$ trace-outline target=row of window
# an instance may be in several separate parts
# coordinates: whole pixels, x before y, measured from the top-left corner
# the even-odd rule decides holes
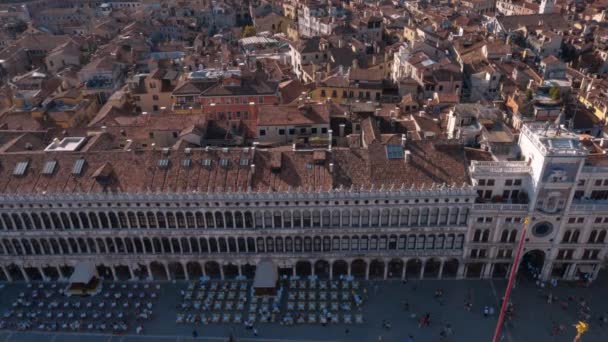
[[[495,184],[495,180],[493,179],[479,179],[477,185],[480,186],[494,186]],[[506,179],[504,185],[507,186],[521,186],[522,184],[522,180],[520,179]]]
[[[3,239],[0,245],[0,254],[11,255],[48,255],[71,254],[159,254],[222,253],[262,253],[305,252],[336,252],[388,250],[459,250],[463,248],[464,234],[409,235],[334,236],[294,237],[222,237],[198,238],[194,237],[170,238],[165,237],[123,238],[79,238]]]
[[[606,239],[607,231],[605,230],[592,230],[586,243],[604,243]],[[580,231],[578,230],[566,230],[563,235],[561,242],[564,243],[579,243]]]
[[[369,91],[358,91],[358,95],[357,95],[359,99],[371,99],[371,92]],[[354,98],[355,96],[355,92],[351,90],[352,91],[343,90],[342,93],[342,98]],[[375,100],[380,100],[381,96],[381,92],[375,92],[374,94]],[[320,93],[321,98],[326,98],[327,96],[326,90],[322,89]],[[332,90],[331,95],[332,98],[337,98],[338,96],[337,90]]]
[[[581,257],[582,260],[597,260],[599,256],[600,250],[598,249],[585,249]],[[557,254],[556,259],[561,260],[571,260],[573,259],[574,249],[560,249]]]
[[[278,131],[278,135],[285,135],[287,131],[288,136],[289,135],[294,135],[296,134],[296,130],[295,128],[292,128],[288,129],[279,129]],[[299,134],[308,134],[308,128],[304,127],[300,128],[299,129]],[[262,136],[266,136],[268,130],[264,129],[260,129],[259,131],[259,135]],[[310,134],[318,134],[318,128],[314,127],[310,128]],[[321,129],[321,134],[327,134],[329,128],[323,127]]]
[[[386,227],[456,225],[466,225],[469,208],[439,208],[385,209],[341,210],[306,210],[263,212],[259,211],[193,212],[121,212],[65,212],[17,213],[0,215],[0,229],[5,230],[57,229],[142,228],[252,228],[296,228],[327,227]]]

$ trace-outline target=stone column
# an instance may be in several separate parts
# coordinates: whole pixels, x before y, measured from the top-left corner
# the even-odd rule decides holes
[[[220,272],[221,280],[224,280],[224,271],[223,266],[224,265],[220,264]]]
[[[482,278],[490,278],[492,273],[493,267],[494,265],[491,263],[487,263],[483,265]]]
[[[333,280],[333,261],[330,261],[329,264],[329,279],[332,280]]]
[[[11,281],[15,281],[14,280],[8,270],[8,267],[2,266],[2,270],[6,276],[8,281],[13,282]]]
[[[386,280],[387,280],[388,274],[388,263],[385,263],[384,268],[384,272],[383,279]]]
[[[464,278],[465,276],[466,269],[466,265],[463,260],[463,262],[459,263],[457,274],[457,278],[460,279]]]
[[[365,280],[369,280],[369,275],[371,264],[372,263],[367,263],[365,273]]]
[[[41,275],[42,279],[44,282],[48,282],[50,280],[49,277],[47,277],[43,270],[43,268],[44,267],[41,266],[37,267],[37,268]]]
[[[349,262],[347,262],[347,272],[348,276],[351,276],[351,263]]]
[[[184,271],[185,280],[189,281],[190,279],[189,273],[187,267],[187,263],[183,263],[183,261],[181,264]]]
[[[406,276],[406,264],[408,263],[404,262],[403,264],[402,271],[401,280],[405,280]]]
[[[425,260],[422,264],[420,271],[419,279],[423,279],[424,277],[425,269],[426,265],[426,261]]]
[[[445,261],[442,260],[440,264],[440,266],[438,274],[438,279],[442,279],[442,275]]]

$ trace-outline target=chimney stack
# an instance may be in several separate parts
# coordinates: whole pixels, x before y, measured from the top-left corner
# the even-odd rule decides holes
[[[405,163],[409,163],[411,156],[411,152],[409,150],[405,150],[404,153],[404,161]]]
[[[339,135],[340,137],[344,137],[345,131],[345,124],[339,124]]]
[[[404,149],[405,148],[407,141],[407,139],[406,134],[402,134],[401,137],[401,145]]]

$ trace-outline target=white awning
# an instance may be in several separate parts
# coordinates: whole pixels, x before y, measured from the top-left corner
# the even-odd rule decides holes
[[[87,284],[90,282],[93,277],[97,276],[97,271],[94,263],[90,262],[80,262],[74,267],[74,271],[71,276],[69,282],[72,284],[76,283]]]
[[[257,288],[275,288],[278,277],[278,273],[276,265],[272,261],[268,260],[262,260],[257,266],[253,285],[254,289]]]
[[[584,273],[593,273],[595,268],[594,265],[579,265],[578,268],[579,272]]]

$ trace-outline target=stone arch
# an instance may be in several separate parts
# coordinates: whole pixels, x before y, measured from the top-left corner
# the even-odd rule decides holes
[[[375,259],[370,262],[369,269],[369,278],[378,280],[384,278],[385,264],[383,260],[379,259]]]
[[[182,280],[186,278],[185,273],[185,271],[183,265],[179,262],[171,262],[168,264],[168,268],[170,279],[178,280]]]
[[[366,275],[367,263],[362,259],[355,259],[351,264],[351,275],[356,278],[359,279],[365,279]]]
[[[339,278],[340,276],[344,276],[348,275],[348,264],[346,261],[342,260],[337,260],[333,262],[332,271],[332,277],[335,279]]]
[[[219,263],[218,263],[214,261],[209,261],[204,264],[205,269],[205,273],[209,278],[214,279],[221,279],[221,272]]]
[[[119,265],[115,267],[115,276],[117,280],[122,281],[127,281],[131,279],[132,275],[129,267],[124,265]]]
[[[235,279],[239,274],[239,267],[233,263],[229,263],[222,266],[223,269],[224,279]]]
[[[395,279],[399,279],[402,277],[404,266],[404,264],[403,260],[399,259],[393,259],[389,261],[388,266],[388,272],[387,274],[388,278]]]
[[[438,278],[441,265],[441,261],[438,259],[434,258],[430,258],[426,260],[424,270],[424,278]]]
[[[10,278],[14,281],[25,281],[25,277],[21,267],[15,264],[11,264],[6,267],[6,269]]]
[[[308,261],[298,261],[296,264],[296,275],[300,277],[307,277],[311,275],[312,273],[312,266],[310,262]]]
[[[253,279],[255,275],[256,270],[256,266],[248,263],[243,265],[242,264],[241,270],[242,268],[242,275],[244,276],[248,279]]]
[[[154,280],[159,280],[163,281],[169,279],[167,273],[165,265],[159,262],[154,261],[150,265],[150,271],[151,275]]]
[[[420,276],[420,274],[422,267],[422,262],[419,258],[415,258],[413,259],[409,259],[406,264],[406,277],[411,278],[415,278]]]
[[[319,260],[315,262],[314,267],[315,275],[319,277],[321,279],[329,279],[330,275],[329,264],[329,262],[325,260]]]
[[[200,263],[198,262],[191,261],[186,263],[186,271],[188,275],[188,278],[192,280],[196,280],[200,279],[203,275],[203,271]]]
[[[442,272],[442,278],[456,278],[458,274],[459,262],[457,259],[453,258],[451,259],[445,260]]]

